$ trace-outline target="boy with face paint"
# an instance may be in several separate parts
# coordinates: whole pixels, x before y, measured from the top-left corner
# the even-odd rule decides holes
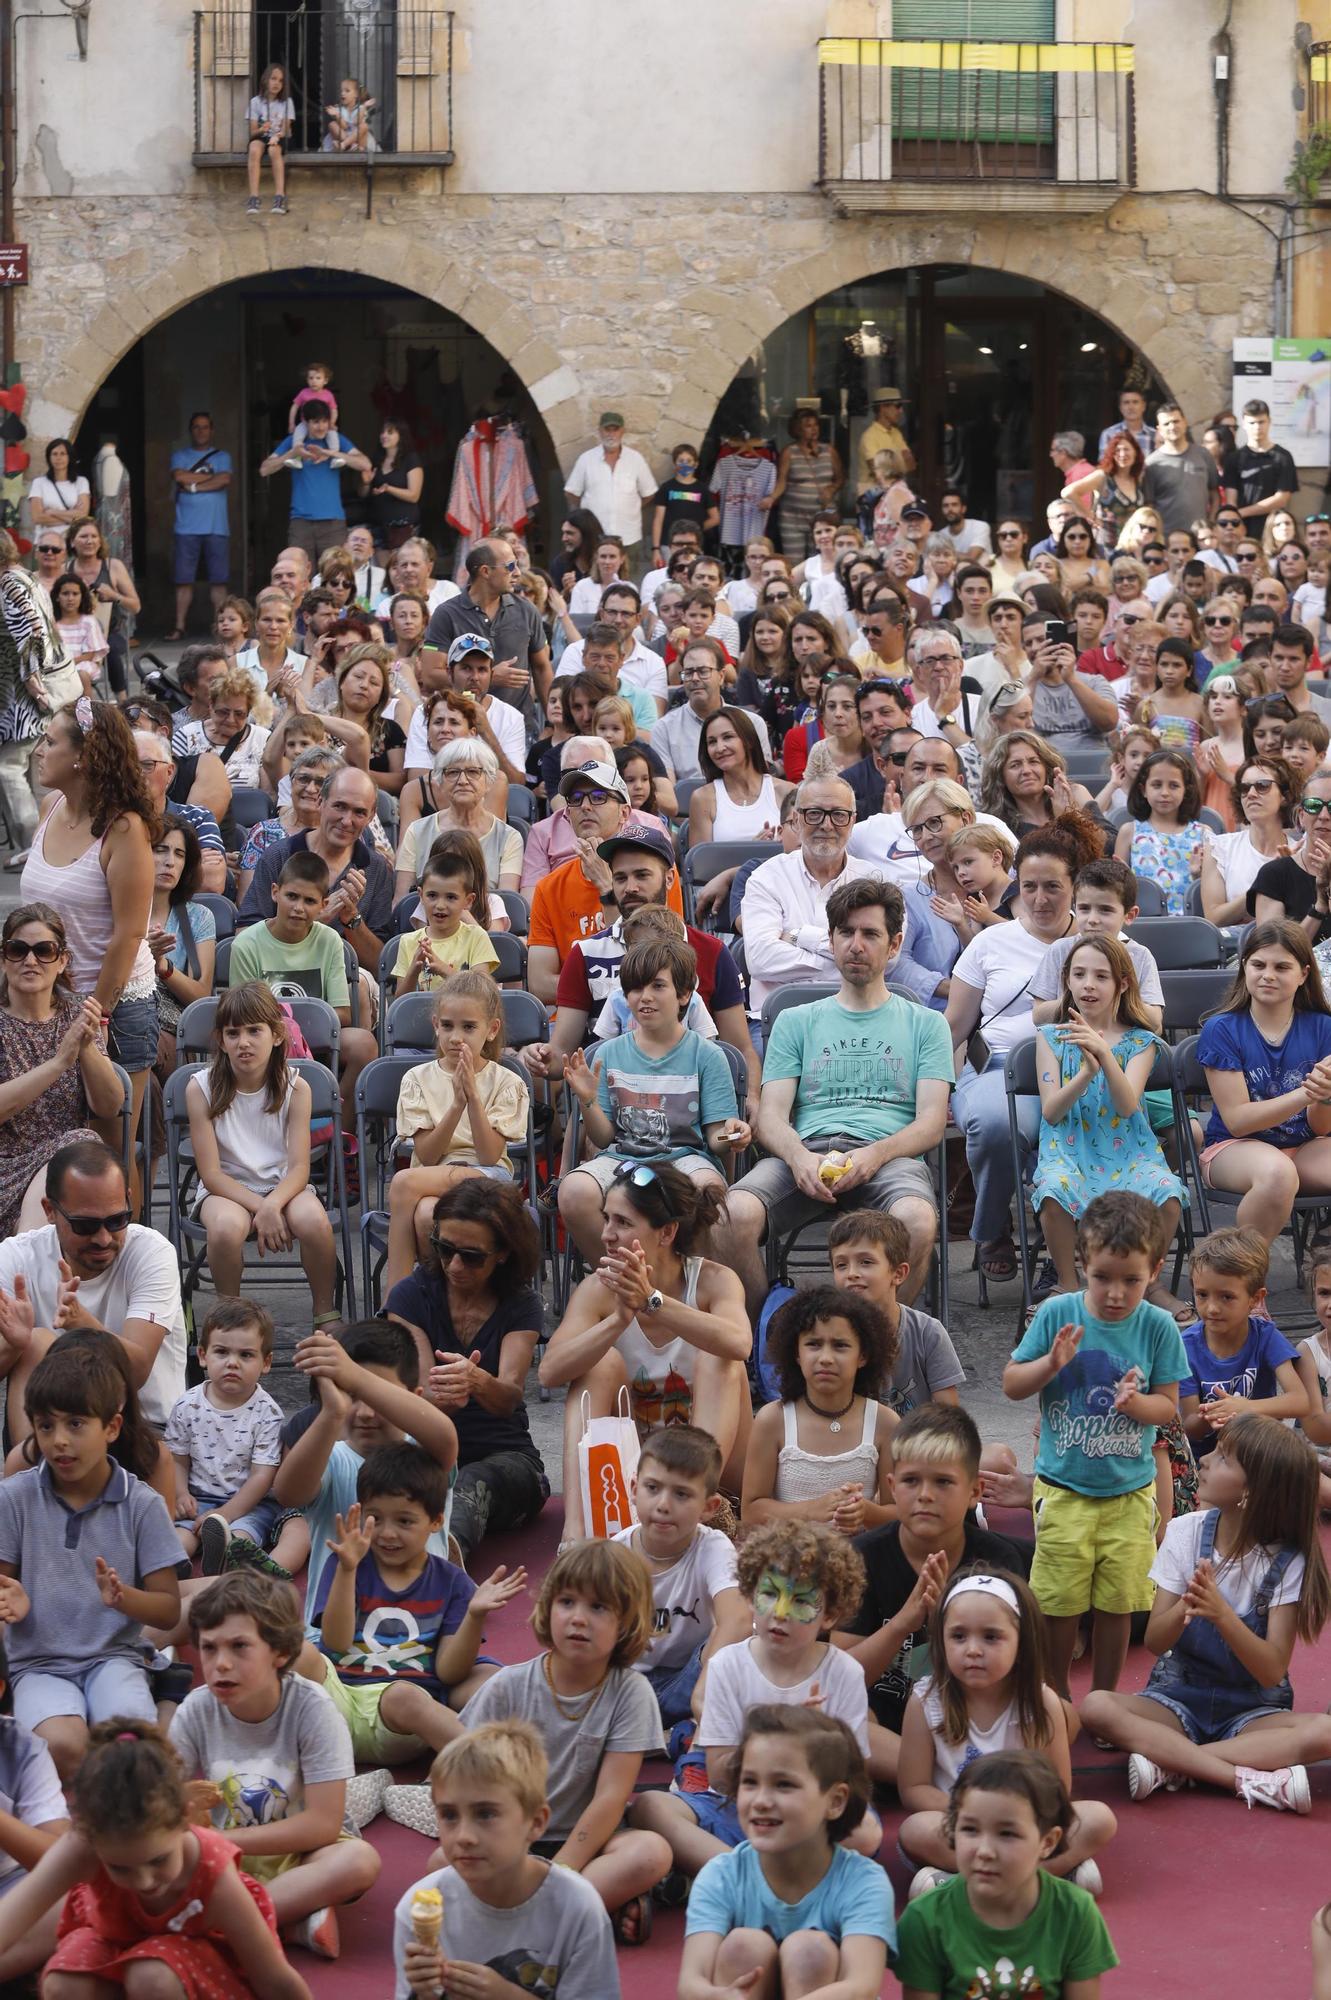
[[[631,1810],[630,1823],[659,1832],[670,1842],[676,1868],[691,1877],[712,1857],[734,1847],[743,1838],[736,1813],[734,1764],[747,1710],[760,1703],[810,1705],[848,1725],[863,1752],[868,1746],[867,1688],[862,1667],[826,1641],[830,1630],[854,1617],[864,1586],[863,1561],[845,1539],[823,1526],[789,1518],[759,1530],[744,1541],[738,1559],[739,1591],[753,1609],[753,1635],[716,1651],[710,1661],[700,1719],[692,1749],[678,1761],[672,1791],[641,1794]],[[882,1826],[871,1810],[845,1843],[859,1853],[875,1855],[881,1843]]]

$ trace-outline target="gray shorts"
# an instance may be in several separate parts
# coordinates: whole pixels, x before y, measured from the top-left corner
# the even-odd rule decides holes
[[[732,1192],[753,1195],[767,1211],[768,1226],[781,1235],[819,1219],[832,1220],[837,1212],[797,1191],[792,1170],[780,1158],[764,1158],[736,1184]],[[844,1205],[846,1212],[857,1207],[889,1211],[901,1200],[914,1196],[936,1206],[936,1195],[928,1167],[923,1160],[900,1158],[887,1162],[873,1177],[853,1190]],[[846,1134],[833,1134],[805,1141],[807,1150],[815,1154],[856,1151],[864,1142]]]
[[[573,1171],[593,1177],[603,1195],[609,1189],[618,1170],[626,1165],[636,1164],[619,1155],[601,1154],[594,1158],[580,1163]],[[690,1153],[668,1162],[695,1181],[710,1178],[725,1180],[723,1167],[717,1159],[707,1154]]]
[[[145,1667],[118,1654],[88,1667],[72,1667],[68,1674],[19,1670],[13,1679],[13,1715],[30,1732],[41,1722],[64,1716],[76,1717],[92,1724],[121,1714],[153,1722],[156,1712]]]

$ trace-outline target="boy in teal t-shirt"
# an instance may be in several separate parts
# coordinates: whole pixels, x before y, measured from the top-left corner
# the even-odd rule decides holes
[[[586,1134],[594,1155],[560,1180],[559,1210],[585,1261],[593,1267],[600,1253],[604,1193],[626,1161],[671,1161],[697,1182],[712,1181],[725,1191],[725,1156],[751,1144],[750,1125],[740,1117],[731,1069],[720,1049],[682,1024],[697,983],[697,957],[690,944],[663,933],[628,947],[620,967],[620,984],[635,1024],[630,1033],[612,1038],[594,1051],[591,1066],[580,1049],[566,1058],[565,1079],[579,1100]]]
[[[1080,1617],[1093,1609],[1093,1687],[1113,1689],[1126,1656],[1131,1613],[1151,1608],[1155,1529],[1153,1449],[1156,1427],[1177,1417],[1180,1381],[1189,1371],[1180,1331],[1170,1315],[1144,1298],[1161,1270],[1160,1212],[1142,1196],[1116,1191],[1091,1201],[1077,1227],[1077,1252],[1087,1281],[1084,1292],[1052,1296],[1041,1304],[1004,1370],[1003,1391],[1016,1401],[1039,1395],[1041,1416],[1035,1487],[1036,1550],[1030,1584],[1048,1619],[1051,1684],[1068,1699],[1068,1675]]]

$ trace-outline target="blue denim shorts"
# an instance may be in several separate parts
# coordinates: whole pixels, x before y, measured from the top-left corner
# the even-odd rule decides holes
[[[150,1069],[156,1060],[159,1030],[157,1000],[155,994],[139,999],[122,999],[111,1012],[108,1034],[109,1056],[131,1075]]]
[[[676,1762],[672,1793],[690,1809],[702,1829],[729,1847],[737,1847],[743,1836],[738,1820],[736,1799],[705,1785],[706,1757],[704,1751],[689,1749]]]
[[[1168,1653],[1157,1660],[1142,1694],[1169,1710],[1178,1720],[1189,1740],[1197,1745],[1225,1741],[1260,1719],[1289,1712],[1293,1706],[1292,1688],[1288,1679],[1277,1687],[1264,1689],[1216,1683],[1195,1675],[1187,1664]]]

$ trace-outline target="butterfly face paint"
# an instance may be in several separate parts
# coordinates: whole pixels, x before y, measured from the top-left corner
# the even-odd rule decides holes
[[[754,1612],[761,1617],[781,1619],[799,1625],[813,1624],[820,1618],[823,1606],[822,1593],[814,1583],[798,1582],[781,1572],[769,1569],[762,1572],[754,1596]]]

